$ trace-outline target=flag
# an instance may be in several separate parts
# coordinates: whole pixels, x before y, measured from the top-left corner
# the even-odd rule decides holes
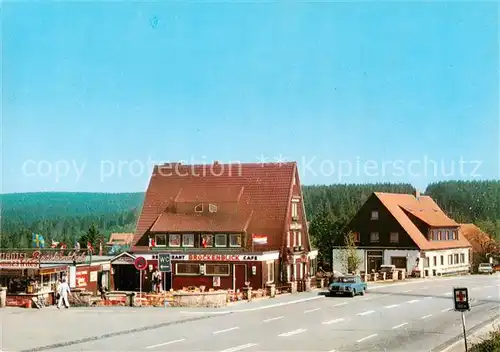
[[[267,244],[267,235],[252,234],[252,240],[254,244]]]
[[[154,239],[151,237],[149,237],[149,248],[151,249],[155,247],[156,245]]]
[[[42,235],[38,235],[39,245],[40,248],[45,248],[45,241],[43,236]]]
[[[87,244],[87,248],[89,252],[93,254],[94,249],[90,241],[88,241]]]
[[[77,241],[75,241],[74,249],[78,251],[80,250],[80,243]]]
[[[32,246],[35,248],[39,248],[39,241],[38,234],[32,233]]]
[[[61,243],[60,245],[60,249],[64,249],[62,250],[67,249],[67,245],[65,243]]]

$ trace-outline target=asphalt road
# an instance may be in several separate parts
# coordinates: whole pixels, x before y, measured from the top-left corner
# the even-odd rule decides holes
[[[38,350],[65,351],[220,351],[228,352],[245,351],[407,351],[441,351],[462,333],[461,314],[453,311],[452,288],[458,286],[468,287],[472,300],[472,310],[466,313],[466,325],[471,328],[500,315],[500,276],[471,276],[441,279],[432,279],[403,283],[398,285],[371,287],[366,295],[353,298],[335,297],[326,297],[313,293],[291,296],[285,300],[268,300],[263,304],[250,303],[232,308],[229,314],[211,314],[210,310],[184,312],[161,310],[150,313],[146,310],[135,312],[135,322],[132,314],[123,313],[132,320],[125,324],[125,317],[112,313],[115,323],[120,325],[120,329],[114,331],[112,325],[100,332],[117,331],[106,336],[95,336],[80,340],[76,338],[64,338],[64,330],[53,336],[53,343],[68,341],[66,345],[51,348],[45,343],[32,344],[29,348],[47,346]],[[178,314],[191,321],[162,323],[169,314]],[[4,351],[20,350],[16,341],[4,342]],[[142,326],[148,320],[149,327],[133,331],[141,319]],[[275,306],[298,299],[307,301]],[[82,327],[81,337],[89,336]],[[143,314],[152,314],[146,319]]]

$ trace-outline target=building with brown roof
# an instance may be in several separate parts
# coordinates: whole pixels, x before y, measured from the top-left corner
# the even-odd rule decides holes
[[[418,194],[396,194],[375,192],[368,199],[349,223],[346,228],[354,233],[357,245],[357,251],[362,263],[361,270],[367,272],[378,271],[381,265],[393,265],[424,276],[431,276],[461,273],[470,271],[469,253],[471,246],[467,239],[459,231],[459,224],[448,217],[430,197]]]
[[[109,247],[118,246],[131,246],[134,238],[134,233],[111,233],[109,241],[105,244]]]
[[[296,163],[242,164],[221,164],[216,162],[210,165],[183,165],[179,163],[164,164],[155,167],[146,193],[141,215],[138,220],[132,251],[134,256],[144,256],[151,264],[153,271],[158,263],[159,254],[171,254],[171,273],[164,276],[164,289],[203,285],[207,288],[242,289],[248,282],[252,288],[264,288],[269,284],[285,284],[315,276],[317,252],[311,248],[298,172]]]
[[[459,233],[466,238],[472,247],[471,256],[471,263],[476,267],[479,263],[487,261],[496,262],[496,258],[500,252],[500,245],[487,234],[474,224],[470,223],[468,224],[460,224]]]

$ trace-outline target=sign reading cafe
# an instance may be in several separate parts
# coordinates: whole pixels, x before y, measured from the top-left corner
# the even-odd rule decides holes
[[[0,268],[17,268],[21,269],[30,268],[39,268],[41,264],[56,264],[63,263],[71,264],[74,262],[80,263],[85,261],[86,257],[86,251],[58,250],[57,251],[51,250],[44,251],[40,250],[35,250],[31,251],[0,251]]]
[[[262,260],[261,256],[255,255],[248,255],[226,254],[171,254],[171,260],[176,261],[219,261],[223,262],[244,261],[258,261]]]

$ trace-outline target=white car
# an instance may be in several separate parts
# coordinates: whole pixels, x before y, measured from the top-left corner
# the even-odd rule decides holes
[[[478,269],[478,273],[490,274],[490,275],[494,273],[494,270],[492,264],[488,263],[480,263]]]

